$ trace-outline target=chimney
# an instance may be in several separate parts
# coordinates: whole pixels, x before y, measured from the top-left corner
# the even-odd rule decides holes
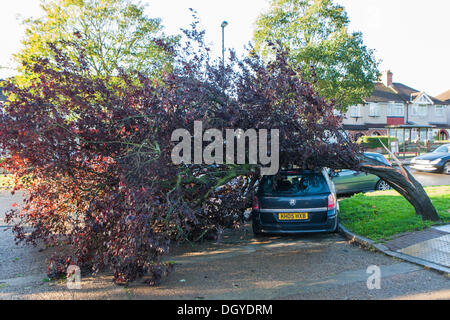
[[[391,87],[393,82],[393,73],[389,70],[385,70],[387,71],[383,71],[382,74],[381,79],[384,85],[388,87]]]

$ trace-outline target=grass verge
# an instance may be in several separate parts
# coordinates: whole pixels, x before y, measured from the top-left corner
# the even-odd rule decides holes
[[[415,214],[415,211],[412,205],[396,191],[382,191],[363,194],[357,194],[350,198],[344,199],[339,202],[340,206],[341,222],[345,227],[354,233],[379,242],[391,239],[396,235],[401,233],[422,230],[434,225],[450,223],[450,186],[437,186],[433,187],[426,187],[425,189],[437,211],[441,219],[439,222],[423,221],[421,217]]]

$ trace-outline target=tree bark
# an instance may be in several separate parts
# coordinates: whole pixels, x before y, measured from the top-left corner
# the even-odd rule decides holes
[[[376,175],[386,182],[403,196],[414,206],[417,214],[421,216],[425,220],[437,221],[440,220],[439,216],[429,197],[428,196],[420,183],[413,177],[409,171],[399,164],[401,166],[397,169],[390,166],[384,165],[380,162],[367,157],[363,157],[361,163],[361,171]]]

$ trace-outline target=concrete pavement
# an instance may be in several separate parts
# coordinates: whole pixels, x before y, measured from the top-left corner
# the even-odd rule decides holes
[[[445,268],[450,271],[450,225],[445,225],[447,226],[435,227],[426,230],[409,233],[387,242],[383,244],[391,250],[410,256],[428,263],[436,264]]]

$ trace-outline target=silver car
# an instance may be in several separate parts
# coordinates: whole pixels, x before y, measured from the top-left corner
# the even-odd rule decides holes
[[[446,174],[450,174],[450,144],[446,144],[441,146],[434,151],[430,153],[416,157],[411,160],[411,168],[419,171],[434,172],[441,172]]]

